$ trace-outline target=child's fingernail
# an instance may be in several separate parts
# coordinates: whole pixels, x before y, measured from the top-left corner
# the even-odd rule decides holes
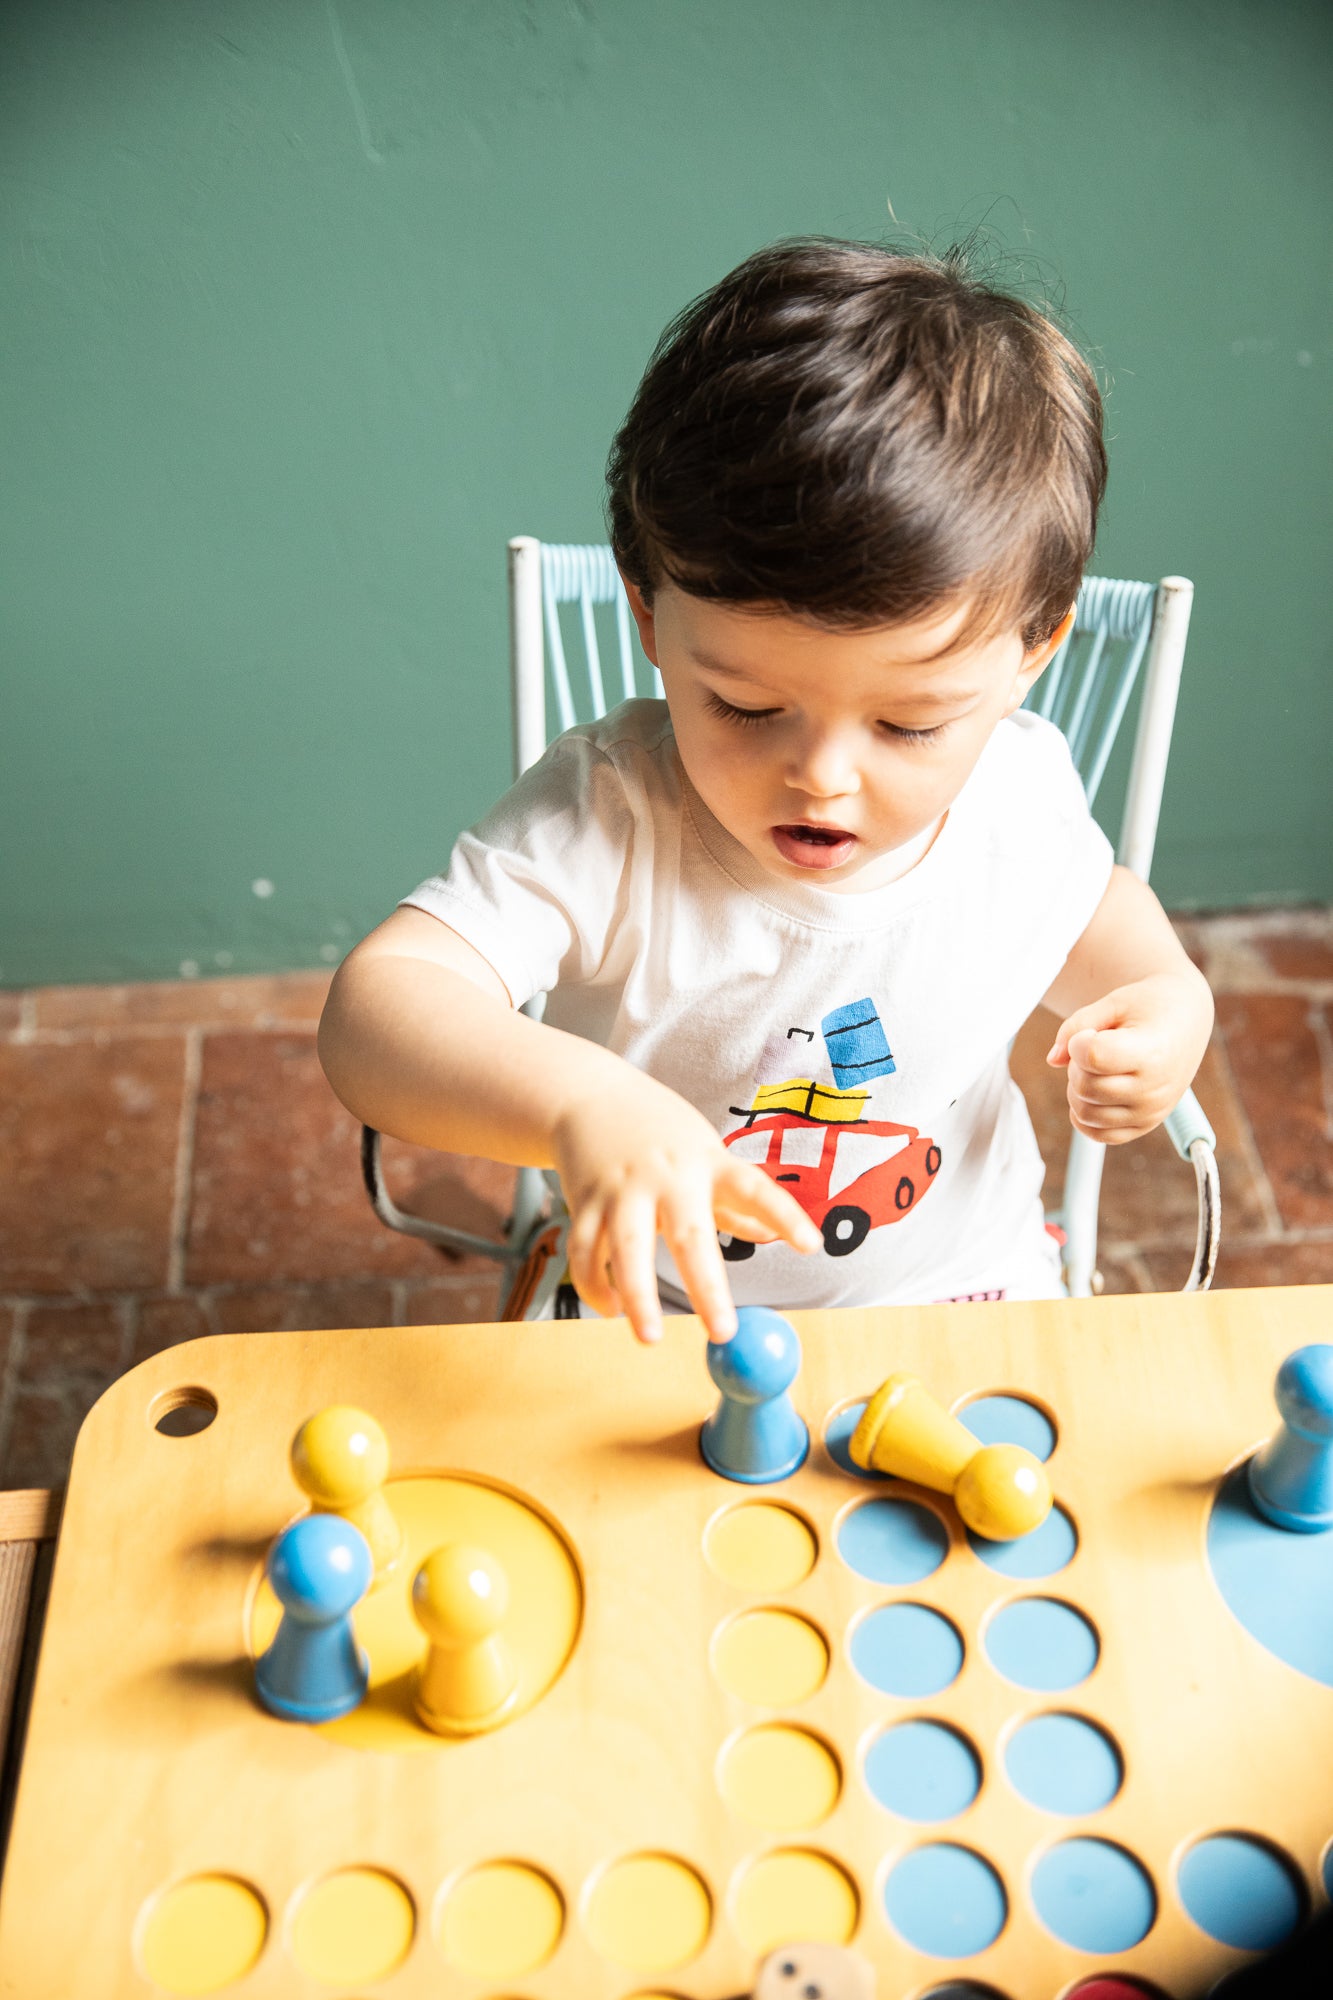
[[[662,1337],[662,1328],[660,1323],[650,1322],[643,1325],[639,1330],[639,1339],[645,1344],[654,1344],[660,1341]]]
[[[1045,1060],[1049,1063],[1055,1059],[1059,1050],[1059,1042],[1057,1040],[1046,1053]]]
[[[734,1337],[738,1329],[738,1321],[734,1313],[716,1321],[710,1332],[709,1338],[716,1344],[724,1344]]]

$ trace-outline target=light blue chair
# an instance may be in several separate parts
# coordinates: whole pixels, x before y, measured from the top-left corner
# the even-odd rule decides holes
[[[1141,690],[1116,854],[1119,861],[1146,882],[1152,860],[1193,597],[1193,584],[1175,576],[1154,584],[1087,577],[1079,594],[1074,631],[1029,695],[1028,706],[1057,725],[1067,738],[1090,803],[1095,802],[1136,691]],[[552,737],[636,695],[661,694],[661,681],[638,647],[612,552],[607,545],[558,545],[520,536],[508,544],[513,755],[516,776],[539,758]],[[388,1226],[457,1252],[476,1251],[502,1266],[502,1295],[507,1298],[544,1226],[545,1188],[537,1169],[520,1169],[513,1215],[500,1244],[404,1212],[394,1204],[383,1181],[378,1134],[367,1128],[363,1135],[363,1171],[375,1211]],[[1087,1296],[1101,1288],[1096,1266],[1098,1198],[1106,1148],[1071,1130],[1061,1209],[1049,1219],[1064,1232],[1064,1281],[1071,1296]],[[1197,1184],[1198,1222],[1193,1264],[1183,1290],[1205,1290],[1213,1278],[1220,1233],[1220,1195],[1213,1132],[1191,1090],[1165,1121],[1179,1155],[1193,1164]],[[540,1018],[540,1000],[525,1010]]]

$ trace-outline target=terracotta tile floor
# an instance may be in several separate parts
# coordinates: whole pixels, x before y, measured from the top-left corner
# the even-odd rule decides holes
[[[481,1258],[457,1261],[382,1229],[360,1188],[357,1127],[332,1096],[316,1061],[314,1034],[328,975],[0,993],[0,1124],[6,1168],[0,1198],[0,1486],[62,1484],[80,1419],[108,1382],[150,1353],[205,1332],[485,1320],[496,1312],[495,1269]],[[1224,1233],[1219,1285],[1333,1282],[1333,911],[1228,916],[1182,921],[1179,929],[1218,993],[1219,1025],[1197,1087],[1219,1137]],[[1102,1199],[1102,1266],[1108,1290],[1170,1289],[1184,1280],[1193,1243],[1193,1177],[1161,1134],[1109,1154]],[[396,1147],[389,1168],[398,1197],[480,1233],[499,1233],[510,1175],[490,1164]],[[1013,1059],[1048,1157],[1060,1159],[1066,1129],[1061,1080],[1042,1063],[1051,1023],[1042,1016],[1022,1034]]]

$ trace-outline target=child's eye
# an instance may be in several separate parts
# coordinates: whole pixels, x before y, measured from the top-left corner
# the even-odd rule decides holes
[[[912,729],[889,723],[882,723],[881,727],[896,740],[909,744],[923,744],[936,740],[942,736],[948,725],[943,724],[927,729]]]
[[[711,713],[742,726],[759,724],[780,712],[775,708],[760,709],[747,709],[739,707],[710,691],[706,698],[706,705]]]

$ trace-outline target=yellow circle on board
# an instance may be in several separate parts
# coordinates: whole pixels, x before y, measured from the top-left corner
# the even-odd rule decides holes
[[[474,1869],[451,1887],[439,1908],[435,1926],[436,1943],[447,1961],[460,1970],[477,1977],[497,1978],[525,1974],[548,1962],[563,1935],[565,1912],[562,1896],[547,1876],[521,1863],[495,1862]]]
[[[693,1867],[669,1855],[641,1853],[613,1863],[595,1884],[585,1908],[584,1925],[593,1947],[603,1957],[634,1972],[667,1972],[689,1962],[703,1950],[711,1927],[712,1907],[708,1889]]]
[[[790,1508],[770,1502],[748,1502],[731,1508],[711,1522],[705,1537],[705,1554],[711,1568],[724,1580],[743,1590],[766,1593],[788,1589],[800,1583],[813,1569],[819,1548],[813,1528]]]
[[[367,1698],[346,1716],[316,1726],[321,1734],[358,1748],[376,1751],[440,1751],[456,1740],[432,1733],[418,1718],[413,1703],[414,1671],[423,1656],[424,1636],[412,1610],[412,1579],[429,1556],[446,1543],[459,1542],[482,1548],[502,1566],[509,1586],[509,1605],[502,1631],[518,1674],[517,1692],[504,1720],[513,1721],[539,1701],[562,1672],[577,1643],[583,1612],[583,1583],[573,1551],[558,1527],[521,1496],[467,1477],[443,1474],[391,1480],[383,1490],[403,1537],[404,1558],[386,1582],[363,1598],[353,1613],[354,1633],[371,1660]],[[250,1648],[256,1658],[273,1639],[282,1613],[260,1565],[252,1578],[246,1616]]]
[[[821,1739],[801,1729],[779,1724],[754,1727],[731,1743],[722,1754],[719,1767],[719,1787],[727,1805],[740,1817],[771,1832],[795,1832],[818,1825],[831,1813],[841,1793],[841,1770],[835,1754]]]
[[[289,1924],[289,1945],[293,1958],[305,1974],[326,1984],[342,1986],[385,1978],[401,1963],[410,1948],[415,1930],[415,1908],[408,1892],[395,1878],[372,1868],[347,1868],[322,1879],[300,1898]]]
[[[829,1645],[817,1628],[805,1618],[787,1610],[765,1608],[741,1613],[717,1632],[712,1649],[713,1671],[726,1691],[758,1707],[782,1708],[807,1699],[823,1684],[829,1664]]]
[[[144,1975],[171,1995],[209,1995],[242,1978],[257,1961],[268,1933],[267,1907],[254,1889],[234,1877],[202,1874],[177,1883],[162,1894],[150,1907],[141,1936],[139,1956]]]
[[[750,1951],[758,1956],[787,1943],[807,1942],[849,1943],[859,1918],[859,1895],[848,1873],[828,1856],[808,1850],[779,1850],[760,1857],[742,1875],[733,1895],[733,1919],[738,1936]]]

